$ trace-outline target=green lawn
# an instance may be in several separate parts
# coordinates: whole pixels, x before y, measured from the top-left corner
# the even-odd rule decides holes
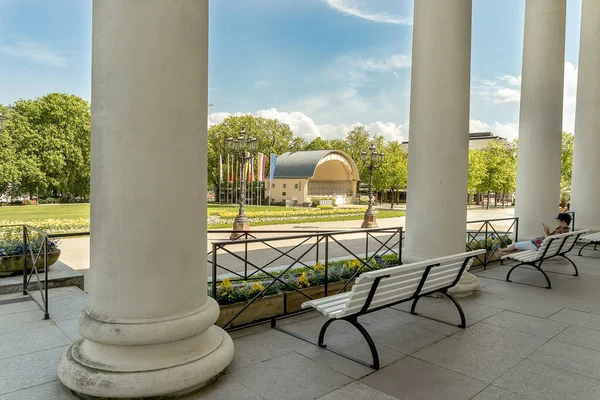
[[[32,221],[50,219],[66,219],[89,218],[90,210],[90,204],[62,204],[60,205],[19,206],[6,206],[0,207],[0,221]]]
[[[10,206],[0,207],[0,221],[32,221],[50,219],[64,219],[89,218],[89,204],[70,204],[68,205],[51,205],[29,206]],[[290,224],[309,222],[315,223],[322,221],[362,220],[362,215],[357,216],[333,216],[325,218],[313,219],[300,218],[283,221],[271,221],[257,222],[253,223],[254,226],[265,225]],[[405,211],[395,210],[380,210],[376,213],[378,218],[387,218],[400,217],[405,215]],[[244,208],[248,211],[286,210],[286,207],[274,206],[248,206]],[[224,205],[222,206],[210,204],[208,209],[228,208],[226,209],[236,210],[237,206]],[[217,225],[210,228],[226,228],[230,225],[225,226]]]

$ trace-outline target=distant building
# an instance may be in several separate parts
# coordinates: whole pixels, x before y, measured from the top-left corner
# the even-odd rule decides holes
[[[482,150],[489,144],[493,142],[499,142],[504,143],[508,146],[513,146],[513,143],[508,141],[507,139],[493,134],[490,132],[478,132],[474,133],[469,133],[469,149],[478,150]],[[409,141],[401,142],[401,147],[408,152],[408,147]]]
[[[302,151],[282,154],[277,157],[273,182],[266,181],[270,186],[266,194],[275,202],[285,202],[290,205],[310,202],[313,197],[330,197],[335,199],[337,204],[349,203],[355,196],[359,174],[356,164],[349,155],[342,151],[336,150],[317,150],[313,151]]]

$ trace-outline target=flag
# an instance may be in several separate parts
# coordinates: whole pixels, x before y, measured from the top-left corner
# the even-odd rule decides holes
[[[250,157],[246,164],[245,176],[247,180],[247,182],[253,182],[254,180],[254,167],[253,162],[254,158],[249,156],[251,155],[248,152],[246,156],[246,157]]]
[[[257,179],[260,183],[264,181],[265,174],[266,158],[264,154],[260,153],[258,153],[257,170]]]
[[[274,178],[274,175],[275,171],[276,161],[277,155],[275,154],[271,154],[270,165],[270,173],[269,178],[271,182]]]
[[[222,156],[220,153],[219,158],[219,172],[220,182],[223,182],[223,167]]]

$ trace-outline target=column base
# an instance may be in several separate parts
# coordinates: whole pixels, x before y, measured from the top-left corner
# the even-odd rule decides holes
[[[227,367],[233,359],[234,351],[233,341],[223,329],[212,324],[218,313],[218,305],[210,298],[206,305],[197,313],[165,321],[134,323],[118,323],[103,322],[93,318],[84,309],[78,320],[79,330],[84,338],[74,343],[63,353],[58,366],[58,375],[61,382],[82,399],[132,399],[177,398],[188,394],[206,385]]]
[[[361,228],[377,228],[378,226],[376,220],[376,212],[372,210],[369,210],[365,212],[363,222],[361,226]]]

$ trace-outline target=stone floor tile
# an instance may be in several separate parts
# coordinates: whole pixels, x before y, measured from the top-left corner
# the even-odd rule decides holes
[[[521,395],[493,385],[490,385],[485,389],[473,398],[472,400],[529,400],[529,399]]]
[[[598,330],[600,330],[600,315],[579,311],[568,309],[565,308],[556,313],[549,317],[549,319],[570,324],[577,325]],[[600,311],[600,307],[598,310]]]
[[[413,357],[441,366],[485,382],[491,383],[511,368],[518,364],[522,358],[490,348],[477,345],[477,344],[452,338],[447,338],[413,354]]]
[[[71,295],[54,298],[50,295],[49,298],[49,311],[51,319],[55,322],[77,318],[78,314],[88,306],[88,296],[85,294],[80,294],[78,295]]]
[[[70,319],[68,320],[57,321],[56,324],[69,338],[73,343],[81,338],[81,336],[78,331],[77,319]]]
[[[555,337],[554,340],[572,344],[577,346],[600,351],[600,334],[597,330],[573,325],[572,325]]]
[[[485,322],[491,324],[538,336],[549,338],[553,337],[568,327],[568,324],[535,317],[508,311],[504,311],[485,320]]]
[[[25,331],[18,331],[0,335],[0,359],[4,359],[20,355],[58,347],[68,345],[71,343],[68,338],[55,324],[44,327]]]
[[[235,339],[235,346],[258,359],[264,361],[292,352],[308,345],[305,341],[296,338],[292,336],[274,329],[263,332],[245,336]]]
[[[261,362],[259,359],[251,355],[236,347],[235,349],[233,361],[231,363],[224,372],[228,374],[257,364]]]
[[[0,316],[26,312],[29,311],[37,310],[43,318],[43,313],[37,304],[31,300],[22,302],[5,304],[0,305]]]
[[[527,399],[536,400],[598,400],[600,391],[600,381],[571,372],[541,363],[525,359],[517,366],[498,379],[494,384],[512,392],[517,392]]]
[[[66,346],[32,353],[30,353],[0,360],[0,394],[5,394],[38,385],[54,381],[58,379],[56,370],[59,357],[66,350]]]
[[[421,349],[446,337],[444,334],[439,333],[396,321],[389,320],[387,321],[381,321],[375,324],[369,326],[367,330],[372,337],[377,346],[383,345],[388,348],[393,349],[406,354],[411,354]]]
[[[381,400],[395,400],[396,398],[388,395],[360,382],[354,382],[347,385],[318,399],[319,400],[341,400],[358,399]]]
[[[246,368],[229,375],[237,382],[250,389],[254,392],[267,399],[277,400],[290,399],[313,399],[329,393],[353,381],[353,379],[348,377],[297,353],[290,353],[272,359],[250,368]]]
[[[459,332],[452,336],[452,338],[468,341],[479,345],[485,347],[497,350],[523,358],[530,354],[549,340],[546,338],[512,330],[483,322],[480,322],[464,330]]]
[[[335,350],[349,356],[368,363],[372,363],[372,355],[365,339],[360,335],[338,334],[331,334],[328,332],[325,337],[325,343],[329,349]],[[380,360],[380,366],[384,366],[392,363],[402,358],[406,355],[395,348],[391,348],[375,341],[376,348],[377,348]],[[319,346],[310,345],[298,351],[303,355],[312,357],[321,354],[318,352],[314,352],[308,349],[317,348]],[[335,358],[328,361],[335,361],[338,359]]]
[[[289,331],[311,341],[317,342],[320,329],[329,318],[321,314],[315,316],[312,318],[299,321],[294,323],[282,325],[278,324],[281,328]],[[331,324],[326,332],[331,332],[356,334],[358,330],[346,321],[340,320]]]
[[[588,349],[559,341],[551,340],[528,357],[531,360],[540,362],[596,379],[600,379],[600,352]]]
[[[13,314],[4,315],[0,316],[0,335],[18,331],[30,330],[54,324],[51,320],[44,320],[42,311],[37,310],[33,310],[31,311],[26,311]]]
[[[485,305],[501,309],[539,317],[546,318],[561,310],[563,306],[555,304],[551,304],[544,302],[534,301],[514,298],[481,291],[477,291],[469,300]]]
[[[229,375],[221,375],[213,382],[199,391],[180,400],[260,400],[265,399],[253,391],[237,382]]]
[[[78,398],[66,387],[59,381],[57,380],[51,382],[35,386],[9,393],[4,395],[0,395],[0,400],[77,400]]]
[[[486,383],[412,357],[406,357],[362,379],[362,382],[380,391],[399,399],[414,400],[429,400],[433,399],[456,400],[465,400],[471,398],[486,387]]]

